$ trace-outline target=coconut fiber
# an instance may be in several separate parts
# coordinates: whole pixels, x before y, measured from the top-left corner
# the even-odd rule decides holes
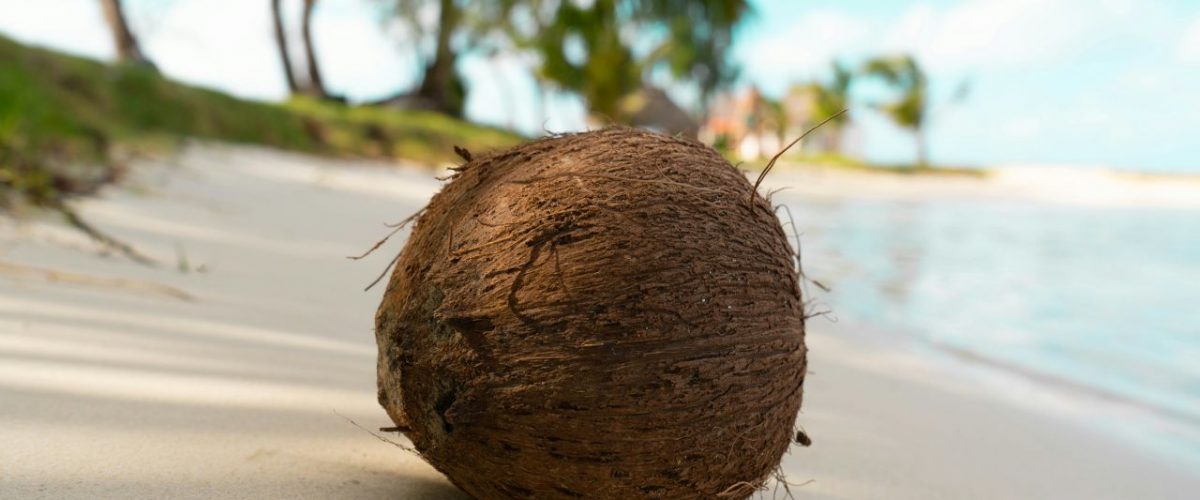
[[[745,498],[768,480],[791,441],[806,369],[803,302],[788,240],[769,202],[753,192],[747,178],[712,149],[695,142],[633,129],[616,128],[537,140],[497,154],[468,160],[421,213],[399,258],[377,315],[379,401],[421,455],[475,498]]]

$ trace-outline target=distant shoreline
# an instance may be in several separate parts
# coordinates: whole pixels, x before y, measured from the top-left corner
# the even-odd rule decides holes
[[[951,200],[1036,202],[1060,205],[1102,208],[1131,208],[1200,209],[1200,174],[1167,174],[1120,171],[1107,169],[1026,164],[1003,165],[980,170],[980,175],[963,175],[957,171],[939,172],[933,169],[916,172],[888,172],[882,168],[865,169],[811,164],[788,164],[770,172],[763,184],[763,193],[779,189],[786,195],[798,195],[817,199],[850,198],[901,200]]]

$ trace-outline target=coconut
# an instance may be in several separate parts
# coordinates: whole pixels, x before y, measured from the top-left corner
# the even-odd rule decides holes
[[[475,498],[744,498],[768,481],[791,442],[806,370],[803,304],[792,252],[773,207],[717,151],[695,142],[634,129],[615,128],[536,140],[498,154],[468,160],[420,214],[392,274],[377,317],[379,403],[427,461]]]

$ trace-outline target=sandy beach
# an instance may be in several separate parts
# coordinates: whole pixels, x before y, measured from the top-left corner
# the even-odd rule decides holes
[[[350,261],[388,231],[382,223],[398,221],[418,210],[441,184],[426,170],[373,163],[322,159],[245,147],[197,144],[174,159],[138,161],[127,180],[76,206],[93,223],[161,262],[155,269],[103,252],[85,236],[47,215],[18,222],[0,217],[0,498],[319,498],[460,499],[466,497],[424,462],[365,431],[391,424],[375,400],[375,348],[372,326],[380,290],[363,292],[403,243],[400,237],[364,261]],[[996,387],[1008,382],[948,357],[931,356],[901,340],[849,322],[835,324],[817,319],[809,326],[810,372],[800,424],[815,441],[809,448],[794,447],[782,464],[796,498],[861,499],[1191,498],[1200,488],[1200,473],[1187,463],[1136,443],[1137,429],[1116,436],[1094,421],[1106,416],[1064,410],[1050,401]],[[1167,206],[1200,206],[1196,184],[1092,175],[1093,189],[1064,191],[1014,166],[985,179],[962,177],[916,179],[868,174],[779,172],[770,187],[792,186],[787,196],[838,196],[915,197],[936,189],[945,196],[1019,198],[1068,203],[1152,203]]]

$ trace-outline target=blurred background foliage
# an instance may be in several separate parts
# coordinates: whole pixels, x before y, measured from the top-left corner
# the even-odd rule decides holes
[[[737,159],[756,160],[813,124],[853,105],[851,88],[859,80],[877,80],[891,89],[889,100],[867,103],[913,133],[919,152],[911,172],[929,165],[924,139],[928,113],[927,78],[915,59],[905,55],[878,57],[855,68],[835,61],[830,79],[795,83],[786,97],[773,100],[753,90],[741,97],[729,92],[740,68],[730,55],[740,27],[755,13],[748,0],[373,0],[381,21],[404,24],[423,61],[418,83],[387,98],[351,104],[328,88],[311,29],[319,0],[300,0],[299,27],[287,26],[284,0],[270,0],[273,39],[291,98],[282,104],[251,101],[167,80],[141,47],[122,0],[99,0],[118,58],[111,65],[0,40],[0,202],[9,207],[21,200],[42,204],[68,194],[89,192],[119,175],[120,154],[169,147],[186,137],[255,144],[315,153],[408,160],[431,164],[450,160],[453,144],[472,149],[496,149],[522,140],[515,132],[468,123],[462,118],[468,88],[458,66],[466,53],[503,54],[530,61],[534,77],[543,88],[578,95],[586,105],[593,126],[624,124],[701,138]],[[832,121],[797,154],[839,165],[867,166],[841,155],[844,131],[852,119],[848,113]],[[673,95],[695,96],[690,104],[680,104]],[[162,9],[173,0],[158,0],[152,4]]]

